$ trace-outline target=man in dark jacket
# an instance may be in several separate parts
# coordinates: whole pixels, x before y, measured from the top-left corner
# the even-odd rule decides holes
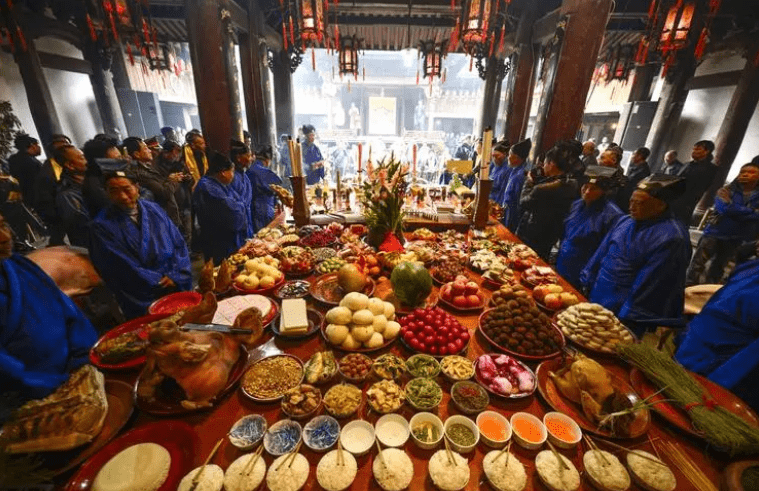
[[[83,197],[83,184],[87,168],[87,161],[82,151],[72,145],[65,145],[57,150],[55,156],[56,161],[61,162],[63,169],[56,193],[56,204],[63,228],[71,245],[85,248],[89,248],[89,226],[90,214]]]
[[[678,157],[677,151],[671,150],[665,154],[664,159],[664,167],[661,171],[666,175],[678,176],[684,165],[677,157]]]
[[[167,176],[154,166],[152,153],[143,140],[138,137],[129,137],[124,140],[124,146],[133,163],[132,171],[138,184],[151,192],[154,201],[163,208],[171,220],[178,228],[182,223],[175,195],[182,177],[175,174]]]
[[[34,197],[34,184],[42,165],[37,158],[41,153],[41,149],[38,140],[24,133],[16,134],[14,142],[15,147],[18,151],[8,159],[8,164],[10,173],[19,183],[21,190],[24,203],[29,207],[33,207]]]
[[[621,191],[617,193],[617,200],[616,202],[620,209],[626,213],[629,211],[629,202],[630,198],[640,182],[652,173],[648,164],[647,159],[650,154],[650,150],[645,147],[640,147],[633,153],[627,173],[627,178],[625,186]]]
[[[686,192],[672,204],[672,210],[677,218],[688,227],[697,204],[714,179],[717,168],[712,162],[713,157],[712,153],[715,147],[712,141],[705,140],[695,143],[692,152],[692,160],[680,171],[679,176],[686,179]]]
[[[516,234],[543,259],[548,260],[552,248],[563,232],[564,220],[569,212],[572,203],[578,196],[577,182],[569,177],[568,173],[573,167],[581,152],[581,144],[577,142],[560,143],[547,152],[543,169],[544,176],[534,179],[530,173],[524,185],[520,201],[520,208],[523,214]]]
[[[50,145],[47,149],[48,159],[42,166],[35,181],[34,192],[34,208],[47,226],[50,235],[49,246],[62,245],[65,233],[61,224],[56,205],[56,191],[62,172],[62,166],[54,157],[57,149],[65,145],[71,145],[71,139],[65,135],[57,134],[52,136]]]

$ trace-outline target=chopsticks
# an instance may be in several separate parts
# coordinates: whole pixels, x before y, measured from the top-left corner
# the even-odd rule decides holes
[[[510,456],[509,450],[513,441],[509,441],[507,445],[499,452],[493,460],[494,463],[505,451],[507,454],[506,460],[504,466],[508,468],[508,464]]]
[[[605,455],[598,447],[589,436],[585,435],[583,435],[583,437],[591,450],[597,451],[606,464],[604,465],[611,465],[611,463]]]
[[[243,475],[249,475],[255,467],[256,462],[262,453],[264,448],[261,444],[253,455],[251,459],[247,462],[242,472]]]
[[[226,436],[219,440],[215,446],[207,457],[205,461],[196,474],[193,478],[191,484],[190,491],[194,491],[197,487],[199,483],[201,477],[205,469],[205,468],[214,456],[220,447]]]
[[[288,467],[289,469],[292,465],[301,447],[303,440],[301,439],[296,446],[280,463],[275,470],[277,471],[289,460]]]
[[[345,466],[345,462],[344,458],[342,445],[340,440],[338,437],[337,448],[337,452],[338,450],[337,457],[337,461],[338,465],[343,466]]]
[[[444,439],[445,447],[448,458],[451,465],[456,466],[455,459],[451,450],[450,447],[447,435],[444,435]]]
[[[639,453],[635,453],[635,451],[617,444],[601,439],[598,440],[603,443],[619,450],[625,451],[629,453],[633,453],[640,458],[647,460],[665,467],[668,467],[660,460],[654,459],[646,456]]]
[[[567,470],[570,470],[569,466],[564,461],[562,457],[554,446],[550,441],[546,440],[546,444],[547,443],[562,467]]]
[[[382,450],[378,440],[374,439],[378,450],[378,456],[381,462],[385,468],[389,471],[389,469],[386,463],[382,454]]]

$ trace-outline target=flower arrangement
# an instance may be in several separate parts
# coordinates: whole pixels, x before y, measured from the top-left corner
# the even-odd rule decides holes
[[[388,160],[384,160],[375,167],[370,160],[366,165],[367,179],[361,185],[363,193],[361,200],[363,207],[363,212],[369,232],[368,241],[370,245],[389,252],[402,249],[403,215],[402,208],[407,190],[407,184],[406,177],[409,172],[408,165],[400,162],[392,157]]]

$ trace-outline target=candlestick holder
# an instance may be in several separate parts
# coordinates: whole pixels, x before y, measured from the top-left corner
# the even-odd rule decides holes
[[[480,179],[478,183],[478,189],[475,206],[475,211],[473,220],[474,228],[479,230],[484,229],[488,222],[489,216],[489,197],[493,182],[491,179]]]
[[[290,176],[293,189],[293,216],[295,220],[296,226],[301,227],[310,223],[310,209],[307,198],[305,176]]]

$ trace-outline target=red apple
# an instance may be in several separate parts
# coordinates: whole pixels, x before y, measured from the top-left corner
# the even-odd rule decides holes
[[[466,288],[466,284],[457,280],[452,283],[452,292],[454,296],[463,295],[465,292]]]
[[[549,292],[548,293],[547,285],[537,285],[533,290],[533,296],[536,300],[540,302],[544,302],[546,296]]]
[[[445,300],[449,302],[451,301],[453,296],[452,293],[451,288],[451,284],[445,284],[441,290],[441,297]]]
[[[467,276],[459,274],[455,277],[454,281],[461,282],[465,283],[469,281],[469,279]]]
[[[476,294],[479,289],[477,283],[473,281],[470,281],[466,283],[465,287],[465,291],[467,295],[472,295]]]
[[[453,300],[453,304],[457,307],[461,308],[465,308],[469,306],[469,304],[467,299],[468,298],[463,295],[457,295],[459,296],[455,296]]]
[[[482,304],[481,303],[480,297],[475,294],[471,295],[468,295],[467,300],[470,307],[478,307]]]

